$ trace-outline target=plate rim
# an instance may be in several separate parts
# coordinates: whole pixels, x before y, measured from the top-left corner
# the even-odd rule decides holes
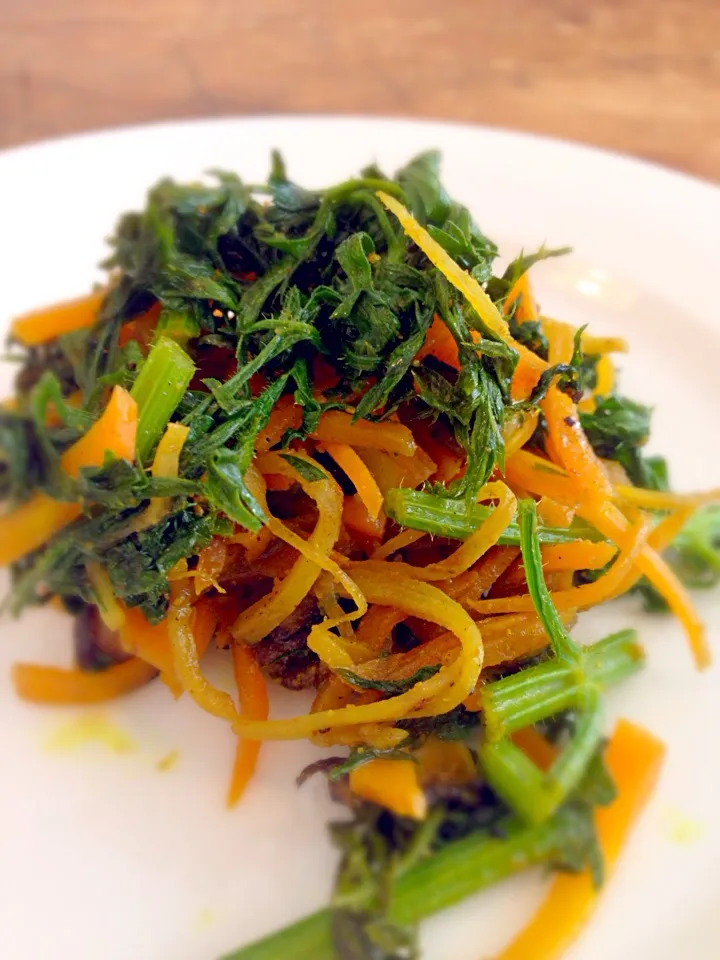
[[[538,149],[558,149],[573,155],[578,162],[601,160],[615,167],[663,180],[669,185],[712,192],[720,202],[720,183],[644,157],[566,137],[559,137],[514,127],[429,117],[415,117],[407,115],[302,112],[298,113],[222,114],[215,116],[194,116],[106,126],[83,131],[44,137],[0,149],[0,166],[7,160],[21,159],[26,155],[38,155],[58,148],[67,149],[93,145],[108,141],[165,134],[173,135],[188,130],[229,126],[265,126],[275,124],[298,126],[310,124],[330,127],[338,123],[447,130],[487,136],[509,144],[513,141],[531,143]]]

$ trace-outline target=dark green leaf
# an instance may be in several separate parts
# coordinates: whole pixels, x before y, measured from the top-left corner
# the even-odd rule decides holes
[[[303,458],[289,454],[284,453],[279,455],[304,479],[311,483],[321,481],[327,480],[328,478],[325,472],[313,463]]]
[[[337,671],[347,683],[360,689],[376,690],[387,696],[395,696],[406,692],[418,683],[429,679],[440,671],[441,664],[420,667],[412,676],[397,680],[376,680],[364,677],[348,669],[341,669]]]

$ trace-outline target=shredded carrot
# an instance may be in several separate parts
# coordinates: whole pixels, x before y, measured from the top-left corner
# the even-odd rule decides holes
[[[704,505],[720,503],[720,489],[716,488],[706,491],[685,494],[666,491],[649,490],[627,485],[616,485],[614,491],[616,500],[628,504],[648,510],[675,510],[688,507],[696,508]]]
[[[556,385],[551,385],[541,405],[547,423],[549,439],[557,452],[558,462],[577,483],[582,490],[584,499],[593,502],[609,499],[612,495],[612,488],[601,465],[580,424],[576,406],[571,397],[559,389]],[[545,327],[549,343],[549,360],[550,364],[570,362],[572,356],[575,330],[567,324],[545,321]]]
[[[593,412],[596,407],[596,399],[599,397],[604,397],[608,396],[612,393],[615,382],[615,369],[612,361],[606,353],[600,357],[596,366],[596,383],[591,395],[580,401],[578,405],[578,410],[582,412]]]
[[[460,367],[458,346],[446,323],[436,314],[427,333],[424,343],[416,355],[415,360],[421,361],[428,356],[432,356],[456,370]]]
[[[389,641],[394,627],[406,619],[407,613],[394,607],[378,605],[372,605],[361,621],[356,632],[357,641],[371,647],[378,652],[382,652]]]
[[[351,792],[356,795],[386,808],[399,815],[422,821],[427,815],[427,801],[423,790],[419,782],[417,765],[411,760],[399,760],[377,759],[356,767],[350,772],[349,783]]]
[[[359,455],[372,475],[384,497],[390,489],[401,486],[415,488],[430,478],[436,470],[436,464],[421,447],[417,447],[415,454],[411,456],[392,454],[379,449],[367,447],[359,450]]]
[[[83,297],[26,314],[15,319],[11,325],[11,335],[27,347],[37,346],[55,339],[63,334],[92,326],[97,318],[102,304],[107,294],[107,290],[102,290]]]
[[[149,348],[162,311],[162,304],[158,301],[153,304],[143,313],[126,323],[120,328],[119,337],[119,346],[124,346],[133,340],[142,348],[143,352],[147,352]]]
[[[88,466],[102,466],[106,451],[117,457],[130,460],[134,458],[137,423],[137,407],[134,400],[122,387],[116,386],[113,390],[108,405],[100,417],[79,440],[61,456],[61,465],[70,476],[77,477],[81,468]],[[36,493],[27,501],[11,512],[0,518],[0,566],[11,564],[41,546],[82,513],[81,504],[55,500],[42,493]]]
[[[466,744],[455,741],[444,740],[431,735],[414,753],[414,758],[418,766],[418,777],[423,787],[444,784],[464,785],[474,782],[477,778],[477,769],[471,750]]]
[[[243,643],[233,644],[232,651],[234,673],[238,694],[241,716],[254,720],[267,720],[269,713],[269,702],[268,693],[264,678],[251,649]],[[243,794],[255,770],[261,745],[260,741],[247,739],[240,737],[238,741],[227,801],[228,808],[235,806]]]
[[[503,429],[506,457],[510,457],[527,443],[533,435],[536,429],[539,417],[539,412],[530,413],[524,412],[517,417],[508,419]]]
[[[540,770],[545,771],[549,770],[557,756],[557,752],[553,745],[533,727],[527,727],[512,733],[511,738],[513,743],[521,749],[536,765]]]
[[[369,469],[352,448],[346,444],[326,442],[323,447],[355,486],[357,494],[364,504],[371,519],[376,521],[383,505],[383,496]]]
[[[89,466],[102,466],[106,452],[122,459],[133,460],[138,417],[137,405],[129,393],[120,386],[115,386],[111,394],[107,406],[100,417],[76,443],[71,446],[61,457],[61,465],[70,476],[77,477],[81,468]]]
[[[619,720],[604,757],[609,771],[618,788],[618,797],[607,807],[599,808],[596,814],[597,833],[604,860],[606,874],[611,874],[629,834],[656,785],[664,758],[665,748],[661,741],[642,728],[624,720]],[[497,960],[559,960],[587,923],[598,902],[598,892],[593,883],[590,872],[587,868],[580,874],[560,873],[553,881],[548,895],[528,925],[499,956]]]
[[[535,321],[539,319],[539,312],[531,289],[528,270],[515,281],[508,293],[503,308],[505,315],[509,314],[517,300],[514,316],[518,322]]]
[[[413,530],[408,528],[392,537],[374,551],[372,555],[372,559],[385,559],[395,553],[421,540],[426,534],[422,531]]]
[[[366,538],[373,541],[382,540],[386,524],[386,518],[382,510],[374,520],[370,515],[364,503],[357,494],[344,497],[342,517],[345,527],[361,538]]]
[[[171,680],[170,686],[176,694],[181,690],[172,681],[174,675],[173,658],[168,631],[167,619],[151,625],[137,607],[132,608],[124,607],[124,621],[119,631],[121,644],[125,651],[142,659],[160,671],[163,677]],[[192,630],[198,657],[202,656],[212,639],[218,620],[217,610],[214,602],[202,599],[192,607]]]
[[[628,353],[628,344],[625,338],[597,336],[585,331],[581,335],[581,345],[584,353],[592,355],[610,353]]]
[[[578,540],[569,543],[542,547],[543,569],[545,573],[560,571],[595,570],[605,566],[612,559],[616,552],[616,547],[612,544],[604,542],[594,542]]]
[[[227,541],[220,537],[213,537],[209,545],[200,552],[196,569],[195,588],[196,594],[199,596],[217,584],[217,579],[222,572],[227,560]]]
[[[628,575],[646,548],[646,541],[649,530],[649,521],[644,517],[627,535],[623,536],[621,552],[611,568],[594,582],[552,593],[553,602],[559,610],[578,609],[586,609],[616,597],[622,592]],[[486,614],[530,612],[535,608],[531,596],[512,596],[471,602],[467,605],[478,613]]]
[[[322,414],[317,428],[310,436],[324,444],[332,443],[345,444],[355,447],[365,447],[405,456],[412,456],[417,448],[411,432],[405,425],[393,421],[373,422],[365,420],[352,421],[351,414],[336,410],[330,410]]]
[[[77,669],[70,669],[27,663],[15,663],[12,668],[12,681],[15,691],[20,698],[35,703],[53,705],[92,704],[109,700],[129,692],[149,682],[157,673],[155,667],[137,658],[131,658],[101,671],[89,672]]]
[[[267,424],[258,434],[255,445],[256,453],[261,454],[267,452],[280,441],[285,433],[291,429],[298,429],[302,421],[302,408],[296,403],[292,395],[287,395],[280,398],[273,408]]]
[[[637,554],[635,562],[639,573],[644,574],[661,594],[672,611],[684,627],[690,648],[698,669],[706,669],[712,660],[704,625],[698,616],[688,592],[663,558],[646,543]],[[591,505],[583,506],[580,511],[581,515],[596,527],[598,531],[618,545],[624,551],[629,541],[628,524],[621,512],[610,503],[599,506]]]
[[[540,521],[550,526],[565,527],[569,527],[572,522],[574,515],[574,509],[558,502],[547,496],[542,496],[538,502],[537,507],[537,513]]]

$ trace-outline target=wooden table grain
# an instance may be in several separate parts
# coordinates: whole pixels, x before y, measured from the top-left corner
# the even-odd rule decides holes
[[[716,180],[720,178],[720,0],[361,0],[99,0],[0,0],[0,147],[103,127],[173,118],[289,112],[326,112],[446,118],[534,131],[628,152]]]

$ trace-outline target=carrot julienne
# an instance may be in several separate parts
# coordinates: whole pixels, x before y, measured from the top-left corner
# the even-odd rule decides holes
[[[266,720],[269,712],[269,699],[265,681],[251,648],[241,643],[233,645],[232,650],[233,665],[241,715],[254,720]],[[229,807],[235,806],[242,796],[255,771],[261,745],[259,741],[240,738],[238,741],[227,801]]]

